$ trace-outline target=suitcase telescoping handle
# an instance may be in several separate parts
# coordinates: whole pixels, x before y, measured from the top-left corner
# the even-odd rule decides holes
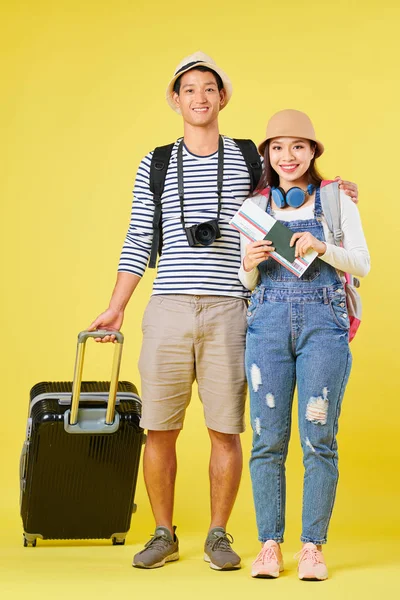
[[[83,331],[78,335],[78,339],[72,391],[72,396],[70,416],[70,425],[75,425],[78,420],[79,403],[82,379],[86,342],[88,338],[104,338],[105,336],[114,335],[116,339],[112,369],[109,394],[106,413],[105,423],[110,426],[114,420],[115,408],[119,373],[121,361],[122,349],[124,337],[122,333],[118,331],[97,330],[99,331]]]

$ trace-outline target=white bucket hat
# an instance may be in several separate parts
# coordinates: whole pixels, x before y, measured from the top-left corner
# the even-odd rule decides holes
[[[207,67],[219,75],[223,83],[226,94],[225,101],[221,109],[225,107],[229,101],[232,95],[232,85],[230,80],[226,74],[219,68],[211,57],[200,51],[186,57],[180,62],[176,68],[175,73],[168,86],[166,92],[166,98],[168,103],[173,110],[179,114],[181,114],[180,110],[176,105],[173,99],[173,90],[176,80],[184,73],[198,66],[202,66]]]

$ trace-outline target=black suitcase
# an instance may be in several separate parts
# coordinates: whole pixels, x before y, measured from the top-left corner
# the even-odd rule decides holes
[[[31,389],[27,431],[20,462],[20,506],[24,532],[24,545],[36,546],[36,539],[112,539],[113,544],[124,544],[126,535],[130,527],[131,516],[135,509],[134,499],[141,449],[145,436],[139,424],[141,403],[135,387],[131,382],[118,382],[123,336],[118,332],[115,347],[111,382],[82,381],[82,374],[86,340],[90,337],[101,337],[110,333],[105,331],[79,333],[73,382],[41,382]]]

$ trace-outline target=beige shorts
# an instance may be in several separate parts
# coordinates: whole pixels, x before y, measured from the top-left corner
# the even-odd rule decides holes
[[[243,299],[220,296],[169,295],[152,295],[145,311],[142,324],[143,342],[139,362],[139,367],[141,378],[142,410],[141,427],[151,430],[170,430],[182,428],[186,409],[190,402],[193,380],[197,380],[199,396],[203,404],[206,426],[213,430],[224,433],[240,433],[244,431],[244,413],[246,390],[244,362],[247,302]]]

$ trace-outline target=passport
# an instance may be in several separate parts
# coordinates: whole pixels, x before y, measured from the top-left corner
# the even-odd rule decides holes
[[[293,263],[295,260],[295,246],[290,247],[290,241],[294,233],[294,232],[280,222],[276,221],[271,228],[267,234],[263,239],[271,241],[277,253],[285,258],[288,262]]]

